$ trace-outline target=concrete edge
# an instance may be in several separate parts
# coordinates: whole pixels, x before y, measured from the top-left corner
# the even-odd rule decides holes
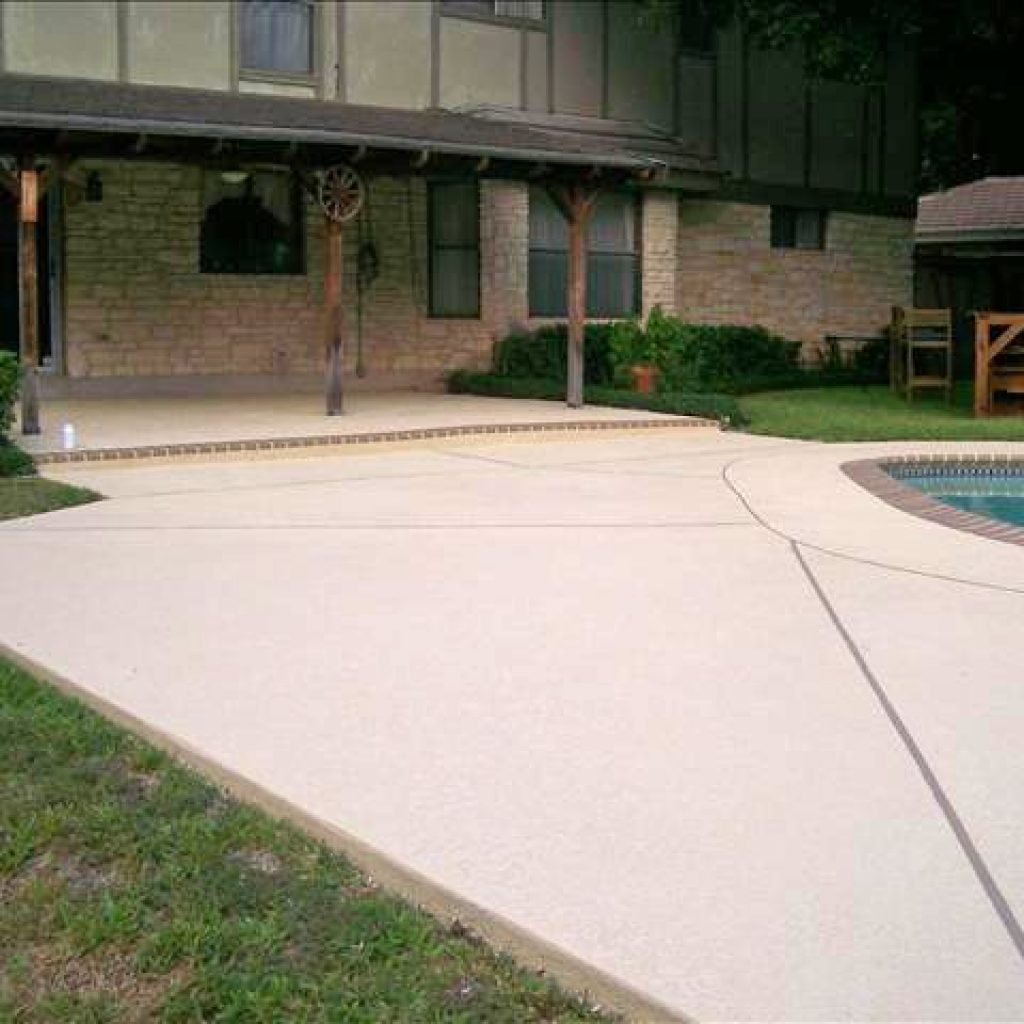
[[[187,442],[114,448],[82,449],[38,453],[32,456],[37,465],[116,461],[248,453],[358,445],[384,444],[472,436],[588,431],[720,428],[718,421],[694,417],[665,417],[655,419],[558,421],[503,424],[481,424],[365,432],[361,433],[310,435],[293,437],[240,439],[227,441]]]
[[[840,469],[851,480],[890,506],[921,519],[988,539],[1024,547],[1024,529],[981,514],[965,511],[943,502],[914,487],[903,479],[888,472],[890,467],[934,472],[944,467],[990,466],[996,469],[1018,469],[1024,476],[1024,459],[1005,456],[959,455],[884,456],[841,463]]]
[[[696,1019],[681,1014],[611,975],[499,915],[473,903],[383,853],[348,832],[308,812],[236,772],[169,733],[150,724],[116,704],[92,692],[0,641],[0,655],[31,675],[173,757],[241,801],[293,825],[347,857],[358,868],[386,889],[447,923],[458,921],[494,948],[512,956],[520,966],[542,973],[569,991],[640,1024],[696,1024]]]

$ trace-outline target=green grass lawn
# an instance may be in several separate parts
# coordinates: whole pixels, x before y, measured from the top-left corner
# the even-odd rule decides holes
[[[1010,415],[979,419],[972,417],[970,385],[960,385],[951,406],[934,394],[915,397],[911,403],[883,387],[841,387],[770,392],[747,396],[741,399],[741,407],[750,419],[747,431],[758,434],[827,441],[912,440],[1024,440],[1024,416]]]
[[[100,496],[93,491],[34,476],[0,478],[0,521],[31,515],[98,500]]]
[[[150,746],[0,659],[0,1021],[63,1021],[85,1024],[120,1021],[355,1022],[502,1022],[610,1020],[478,942],[457,925],[450,927],[375,887],[342,857],[293,828],[236,801]]]

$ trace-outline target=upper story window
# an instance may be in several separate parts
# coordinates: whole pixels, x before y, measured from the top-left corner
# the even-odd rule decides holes
[[[681,52],[708,55],[713,55],[715,51],[715,24],[703,0],[689,0],[689,2],[679,4],[678,9],[677,35],[678,47]]]
[[[478,15],[493,18],[532,21],[543,21],[545,14],[545,0],[440,0],[442,13]]]
[[[609,192],[601,195],[590,218],[587,236],[586,312],[588,317],[603,318],[629,317],[638,313],[640,306],[640,204],[636,194]],[[529,220],[529,271],[528,292],[530,316],[567,316],[568,248],[568,227],[564,218],[544,189],[536,186],[530,189]]]
[[[242,0],[239,10],[240,22],[240,63],[243,70],[275,74],[309,76],[314,72],[313,47],[315,12],[315,0]]]
[[[200,238],[200,272],[205,273],[232,274],[301,274],[303,270],[303,209],[301,189],[297,178],[285,172],[267,171],[227,174],[210,171],[203,177],[204,209]]]
[[[773,248],[783,248],[813,250],[824,250],[826,245],[827,212],[822,210],[798,208],[774,205],[771,209],[771,244]]]

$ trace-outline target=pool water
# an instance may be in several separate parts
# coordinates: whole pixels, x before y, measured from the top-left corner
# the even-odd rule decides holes
[[[934,498],[959,509],[986,516],[1024,528],[1024,467],[985,467],[960,467],[955,471],[947,473],[889,470],[897,478]]]

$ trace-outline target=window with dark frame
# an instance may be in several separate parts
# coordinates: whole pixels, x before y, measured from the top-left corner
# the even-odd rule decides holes
[[[682,52],[706,55],[713,55],[715,51],[716,34],[714,21],[702,0],[689,0],[689,3],[678,5],[677,37],[678,49]]]
[[[543,21],[545,16],[545,0],[441,0],[441,12],[448,14],[464,14],[477,15],[494,18],[503,18],[530,21]]]
[[[295,76],[311,76],[314,72],[315,0],[241,0],[239,8],[239,23],[240,66],[242,71]]]
[[[429,316],[473,318],[480,316],[480,236],[479,187],[476,181],[463,182],[428,182],[429,298]]]
[[[778,248],[813,250],[824,250],[826,245],[827,211],[774,205],[771,209],[771,247]]]
[[[262,171],[248,173],[240,180],[225,180],[225,174],[210,170],[203,178],[203,216],[200,234],[200,272],[209,274],[292,275],[304,273],[304,244],[302,192],[297,178],[286,172]]]
[[[622,318],[639,314],[641,297],[640,202],[635,194],[608,191],[600,196],[588,223],[587,258],[586,315],[593,318]],[[530,316],[563,317],[567,314],[568,253],[568,224],[546,191],[539,185],[530,188],[529,215],[529,272],[528,291]]]

